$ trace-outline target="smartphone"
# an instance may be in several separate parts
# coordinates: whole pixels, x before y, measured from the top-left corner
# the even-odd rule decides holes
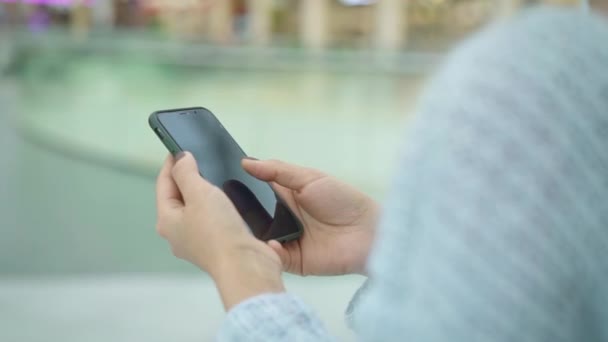
[[[149,116],[149,123],[151,128],[173,156],[182,151],[189,151],[196,159],[201,176],[224,191],[248,226],[255,237],[263,241],[274,240],[284,242],[296,239],[302,234],[302,224],[283,200],[267,182],[261,181],[250,175],[242,168],[241,161],[246,155],[241,148],[212,112],[202,107],[188,108],[156,111]]]

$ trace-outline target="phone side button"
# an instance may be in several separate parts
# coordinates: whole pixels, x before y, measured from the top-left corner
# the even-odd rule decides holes
[[[157,128],[154,128],[154,131],[159,138],[159,139],[164,140],[164,136],[161,131]]]

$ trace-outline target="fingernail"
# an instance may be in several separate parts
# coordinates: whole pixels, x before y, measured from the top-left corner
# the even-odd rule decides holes
[[[259,159],[254,157],[247,156],[243,158],[246,159],[255,161],[259,161]]]
[[[178,152],[175,156],[175,160],[178,161],[186,155],[187,154],[183,151]]]

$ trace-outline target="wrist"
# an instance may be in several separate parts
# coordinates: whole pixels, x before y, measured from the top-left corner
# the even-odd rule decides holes
[[[281,276],[282,272],[282,267],[277,255],[273,251],[260,241],[254,241],[236,245],[226,249],[213,269],[209,272],[217,287],[225,307],[228,310],[239,303],[249,298],[266,293],[276,293],[285,291]]]

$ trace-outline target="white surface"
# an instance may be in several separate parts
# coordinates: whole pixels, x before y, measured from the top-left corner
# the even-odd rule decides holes
[[[54,278],[0,278],[0,342],[60,341],[64,342],[79,341],[95,342],[146,341],[211,341],[225,314],[215,288],[205,275],[117,275],[113,276],[60,277]],[[364,279],[357,276],[321,278],[286,276],[286,285],[289,291],[298,295],[315,309],[330,331],[339,339],[347,341],[353,339],[352,333],[345,326],[343,312],[351,296]]]

